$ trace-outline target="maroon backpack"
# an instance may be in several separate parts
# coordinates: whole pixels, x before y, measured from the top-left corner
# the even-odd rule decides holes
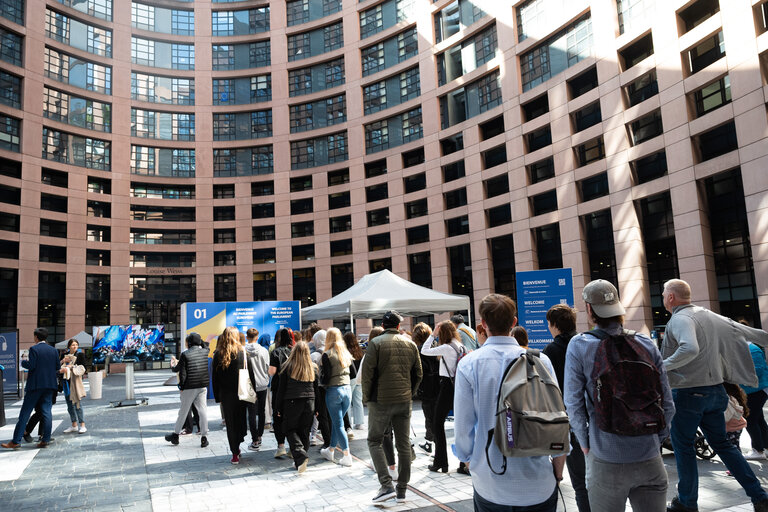
[[[666,426],[663,405],[663,392],[661,380],[661,373],[648,350],[635,339],[635,332],[625,330],[620,334],[612,335],[600,329],[588,332],[601,340],[596,353],[592,376],[594,383],[592,398],[594,404],[596,425],[600,430],[610,433],[628,436],[659,434]]]

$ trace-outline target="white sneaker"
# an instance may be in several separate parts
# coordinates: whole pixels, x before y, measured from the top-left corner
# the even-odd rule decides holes
[[[764,451],[757,451],[753,449],[743,457],[747,460],[764,460],[766,459],[766,455]]]
[[[338,462],[341,466],[349,467],[352,466],[353,460],[350,453],[342,457]]]
[[[334,451],[333,451],[329,448],[322,448],[320,451],[321,455],[331,462],[336,462],[334,458]]]
[[[283,456],[287,455],[287,451],[285,447],[284,446],[282,447],[278,447],[276,451],[275,450],[274,458],[279,458]]]
[[[87,432],[87,428],[85,426],[81,426],[80,428],[79,426],[78,433],[81,434],[85,433]]]
[[[78,427],[76,426],[70,426],[63,431],[63,433],[69,433],[78,432]]]

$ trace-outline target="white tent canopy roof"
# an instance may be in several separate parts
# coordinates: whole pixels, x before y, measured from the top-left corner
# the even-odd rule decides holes
[[[80,348],[92,348],[92,336],[84,331],[82,331],[74,336],[66,338],[66,339],[55,344],[55,348],[61,350],[66,350],[68,341],[73,338],[77,340]]]
[[[470,303],[468,296],[448,294],[417,285],[406,280],[385,269],[363,277],[354,285],[338,295],[324,302],[302,309],[302,320],[307,321],[322,319],[378,318],[391,309],[404,316],[417,316],[465,310],[469,311]]]

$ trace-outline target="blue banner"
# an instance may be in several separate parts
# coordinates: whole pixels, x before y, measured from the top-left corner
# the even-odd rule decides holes
[[[18,379],[18,366],[17,362],[18,354],[18,336],[17,332],[9,332],[5,333],[0,333],[0,365],[4,366],[3,377],[3,387],[4,393],[17,393]]]
[[[529,347],[541,349],[553,340],[548,328],[546,313],[553,306],[557,304],[566,304],[573,307],[574,303],[572,272],[571,268],[516,272],[516,280],[518,315],[518,323],[527,330],[529,341]]]

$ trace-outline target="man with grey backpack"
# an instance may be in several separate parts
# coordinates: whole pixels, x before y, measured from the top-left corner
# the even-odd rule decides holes
[[[555,512],[557,504],[557,483],[561,480],[568,448],[568,423],[551,363],[547,357],[521,347],[509,333],[516,323],[517,307],[510,298],[499,294],[490,294],[480,302],[479,311],[483,326],[489,336],[482,349],[471,352],[459,361],[456,373],[454,403],[455,454],[460,461],[469,461],[474,491],[474,510],[479,511]],[[546,439],[546,443],[536,442],[540,446],[529,447],[525,428],[520,427],[522,423],[514,414],[516,407],[503,406],[507,398],[515,400],[518,391],[523,391],[522,398],[529,398],[537,393],[526,393],[525,385],[514,387],[515,377],[520,371],[532,377],[532,390],[540,392],[544,402],[555,402],[537,405],[554,406],[554,410],[545,412],[544,416],[554,420],[533,423],[553,427],[557,434],[554,441],[534,425],[536,441]],[[511,428],[505,429],[507,423]]]
[[[613,512],[624,509],[628,498],[633,510],[653,512],[665,511],[668,479],[660,453],[661,442],[668,436],[670,423],[675,412],[672,394],[659,350],[648,336],[623,329],[625,311],[613,284],[604,280],[595,280],[585,285],[582,295],[585,302],[588,322],[597,328],[573,337],[567,347],[564,381],[564,397],[572,428],[587,459],[587,483],[591,512]]]

